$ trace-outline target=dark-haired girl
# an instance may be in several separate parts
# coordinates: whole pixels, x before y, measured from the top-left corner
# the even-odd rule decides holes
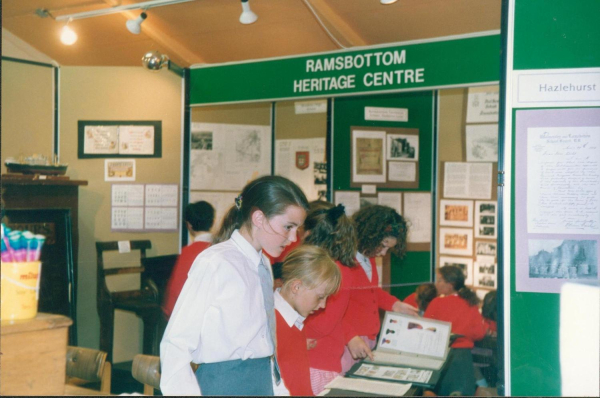
[[[463,272],[459,267],[448,265],[438,269],[436,281],[436,288],[440,297],[435,298],[429,305],[423,317],[440,320],[452,323],[452,333],[462,335],[452,343],[451,361],[436,391],[439,395],[448,395],[457,392],[461,395],[473,395],[475,391],[475,380],[471,350],[474,346],[474,341],[484,339],[487,329],[478,307],[479,300],[476,294],[464,285],[465,277]]]
[[[322,208],[310,211],[305,222],[305,234],[304,243],[318,246],[326,250],[341,271],[342,279],[339,291],[335,294],[329,297],[326,308],[314,314],[306,320],[306,335],[311,343],[309,353],[311,383],[314,394],[318,395],[328,383],[341,373],[341,359],[345,346],[348,341],[344,331],[343,318],[347,308],[352,284],[352,275],[351,270],[355,265],[354,255],[356,250],[356,234],[351,220],[346,216],[342,205],[335,206],[328,204]]]
[[[388,250],[403,258],[406,246],[406,221],[393,209],[387,206],[373,205],[359,210],[353,217],[357,233],[358,245],[358,250],[355,254],[358,265],[352,271],[354,283],[351,290],[348,308],[344,317],[346,334],[349,338],[342,360],[342,371],[347,372],[356,361],[367,357],[373,359],[371,351],[376,344],[376,338],[380,328],[379,309],[417,315],[417,309],[409,304],[402,303],[399,299],[384,291],[379,285],[379,280],[374,257],[385,256]]]
[[[417,287],[416,291],[404,299],[403,302],[412,306],[418,308],[419,314],[422,317],[429,304],[433,299],[437,297],[437,290],[434,283],[423,283]]]
[[[265,176],[250,182],[236,199],[235,204],[227,214],[214,245],[202,252],[195,260],[174,309],[161,344],[161,390],[164,395],[241,395],[264,396],[273,395],[272,370],[271,358],[274,353],[274,337],[275,315],[273,304],[273,281],[269,261],[263,254],[263,249],[274,255],[279,255],[287,245],[295,241],[297,228],[303,224],[308,206],[305,194],[292,182],[279,176]],[[195,374],[189,363],[201,364]]]

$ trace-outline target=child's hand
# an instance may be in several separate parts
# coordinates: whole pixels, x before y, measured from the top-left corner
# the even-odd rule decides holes
[[[348,342],[347,346],[351,354],[354,359],[363,359],[367,357],[373,362],[374,358],[371,350],[363,340],[360,336],[356,336]]]
[[[418,309],[409,304],[401,302],[402,301],[396,301],[392,307],[392,311],[405,314],[410,315],[418,316]]]
[[[315,339],[307,339],[307,350],[310,350],[316,347],[317,343],[317,340]]]

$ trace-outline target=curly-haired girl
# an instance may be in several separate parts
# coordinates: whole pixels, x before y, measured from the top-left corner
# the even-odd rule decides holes
[[[409,304],[403,303],[397,298],[386,292],[378,285],[378,276],[374,257],[384,256],[388,250],[403,258],[406,247],[406,237],[407,229],[405,220],[392,208],[379,205],[372,205],[359,210],[353,217],[357,233],[358,243],[356,257],[359,266],[352,270],[354,284],[351,291],[348,308],[344,317],[345,330],[346,335],[350,337],[342,359],[342,372],[348,371],[357,360],[367,357],[373,359],[371,351],[376,343],[376,338],[380,328],[379,309],[417,315],[417,309]]]
[[[351,269],[355,267],[356,235],[352,221],[345,215],[343,205],[335,206],[329,204],[324,208],[316,209],[309,212],[304,224],[305,228],[305,234],[304,243],[318,246],[326,250],[331,258],[335,261],[342,274],[342,281],[339,291],[330,297],[326,308],[314,314],[306,320],[306,334],[309,344],[309,354],[311,383],[314,394],[318,395],[328,383],[341,373],[341,358],[347,341],[344,333],[343,318],[347,308],[352,284],[352,278]]]

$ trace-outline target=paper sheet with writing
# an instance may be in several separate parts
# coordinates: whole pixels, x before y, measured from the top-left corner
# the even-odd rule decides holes
[[[385,366],[363,363],[354,373],[354,375],[374,378],[385,379],[396,381],[405,381],[423,383],[427,383],[430,379],[433,373],[431,370],[427,370],[407,368],[401,368],[389,366]]]
[[[444,198],[486,199],[491,199],[492,193],[492,163],[477,163],[455,162],[445,162],[444,175]]]
[[[431,195],[429,192],[419,193],[404,192],[404,210],[401,214],[407,219],[409,226],[407,240],[410,243],[426,243],[431,241],[432,232],[431,227]]]
[[[446,350],[447,337],[450,333],[450,326],[435,322],[431,322],[424,318],[408,318],[396,315],[388,312],[387,316],[386,323],[382,325],[377,349],[386,349],[401,352],[405,352],[430,356],[443,357]]]
[[[325,157],[325,138],[312,138],[310,139],[300,139],[276,140],[275,169],[275,174],[283,176],[290,179],[300,186],[307,197],[310,201],[324,198],[326,194],[327,163]]]
[[[327,389],[338,389],[354,391],[368,393],[391,396],[404,396],[411,387],[411,384],[393,383],[371,380],[358,379],[344,378],[339,376],[324,387]]]
[[[528,128],[527,141],[527,219],[528,233],[581,234],[600,234],[600,126],[583,127]]]

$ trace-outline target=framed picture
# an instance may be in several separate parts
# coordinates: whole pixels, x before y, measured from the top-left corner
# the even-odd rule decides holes
[[[78,158],[122,158],[126,157],[145,158],[162,157],[162,121],[101,121],[79,120],[78,125]]]
[[[472,256],[473,252],[473,229],[451,228],[440,228],[440,253],[445,254],[469,256]]]
[[[352,163],[352,182],[359,183],[367,183],[371,182],[378,183],[386,183],[386,166],[385,141],[386,134],[385,131],[352,130],[352,146],[353,150]]]
[[[497,239],[497,203],[494,201],[475,201],[475,238]]]
[[[135,181],[136,175],[136,164],[135,159],[119,159],[121,160],[105,159],[105,181]]]
[[[465,277],[465,285],[473,285],[473,259],[466,257],[458,257],[440,256],[439,261],[439,266],[440,268],[447,265],[451,265],[456,266],[462,269],[464,273]]]
[[[477,241],[476,244],[476,253],[474,253],[478,256],[489,256],[496,257],[497,253],[497,246],[496,242]]]
[[[444,199],[440,201],[440,225],[446,226],[473,227],[473,201],[467,200],[446,200]]]
[[[496,289],[496,275],[497,275],[496,271],[497,265],[495,262],[481,261],[476,261],[474,264],[474,286],[478,287],[491,288]]]
[[[419,135],[389,134],[388,133],[387,137],[387,156],[388,160],[409,161],[418,161],[419,157]]]

